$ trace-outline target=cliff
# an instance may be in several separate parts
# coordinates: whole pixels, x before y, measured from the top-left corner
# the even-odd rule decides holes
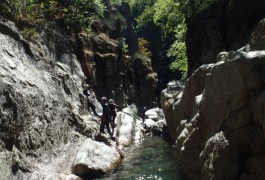
[[[138,106],[143,99],[146,104],[153,101],[156,75],[150,65],[150,60],[140,57],[132,57],[130,53],[134,53],[136,47],[132,37],[126,30],[132,32],[131,26],[125,24],[124,29],[103,31],[92,27],[93,32],[81,32],[73,36],[66,33],[60,25],[53,23],[44,23],[40,25],[21,23],[16,24],[4,18],[0,17],[0,112],[0,173],[2,179],[70,179],[77,180],[81,177],[88,177],[99,176],[112,171],[117,167],[123,158],[123,154],[116,144],[107,136],[99,133],[99,120],[88,112],[87,103],[82,91],[84,84],[89,83],[93,85],[98,99],[102,96],[115,99],[119,105],[135,102]],[[140,136],[135,125],[135,108],[127,112],[128,116],[122,113],[119,121],[126,125],[133,124],[128,128],[124,128],[130,132],[121,131],[121,136],[117,135],[118,145],[129,146],[121,140],[131,143],[135,133]],[[119,34],[125,32],[129,47],[128,55],[122,49],[123,36]],[[101,106],[96,100],[96,111],[101,112]],[[148,94],[145,98],[140,94],[141,92]],[[115,14],[118,10],[109,10]],[[106,152],[110,153],[106,159]],[[92,161],[90,155],[94,156]],[[122,137],[124,133],[127,137]],[[101,151],[97,152],[98,147]]]
[[[187,34],[186,39],[188,62],[188,77],[198,68],[203,64],[207,64],[215,62],[215,58],[221,51],[234,51],[240,48],[246,44],[249,40],[253,31],[256,27],[260,20],[264,18],[265,16],[264,10],[265,6],[265,2],[262,0],[247,0],[242,3],[242,1],[236,0],[221,0],[223,1],[218,1],[202,11],[187,20]]]
[[[265,178],[264,167],[265,146],[264,131],[264,91],[265,83],[264,79],[265,55],[264,36],[265,20],[262,20],[252,34],[250,39],[246,45],[239,50],[219,53],[217,57],[211,60],[212,63],[200,66],[190,77],[187,81],[183,91],[178,90],[173,93],[166,89],[162,92],[161,99],[161,104],[164,111],[169,129],[170,136],[176,140],[176,147],[177,153],[180,159],[184,164],[184,168],[191,179],[230,179],[241,179],[239,180],[251,179],[260,180]]]
[[[151,64],[151,60],[138,53],[138,41],[136,33],[133,29],[129,5],[124,2],[120,5],[115,5],[110,9],[109,9],[105,18],[94,22],[91,25],[93,32],[89,33],[80,33],[77,39],[77,51],[79,59],[88,82],[94,86],[95,91],[98,96],[106,96],[115,100],[118,104],[122,105],[128,103],[134,103],[138,106],[144,106],[151,107],[152,103],[155,99],[156,79],[156,74],[153,70]]]

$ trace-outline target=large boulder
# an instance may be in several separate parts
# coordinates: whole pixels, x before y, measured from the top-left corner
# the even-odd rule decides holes
[[[102,142],[98,142],[91,140],[93,139],[87,138],[83,143],[80,147],[79,147],[72,165],[72,173],[84,178],[90,178],[97,177],[103,175],[112,171],[121,163],[121,159],[123,156],[120,151],[115,145],[109,146]]]
[[[200,96],[203,92],[205,84],[205,79],[207,75],[211,70],[213,65],[209,64],[211,65],[204,65],[199,68],[195,71],[194,75],[189,78],[186,83],[184,91],[182,93],[181,89],[178,91],[169,91],[166,89],[162,91],[161,96],[161,105],[165,115],[165,117],[167,121],[168,129],[169,133],[172,138],[176,139],[178,135],[176,130],[181,121],[189,119],[192,119],[193,116],[197,114],[198,108],[194,109],[194,105],[199,104],[198,99],[195,98]]]
[[[150,132],[155,135],[163,135],[167,134],[167,125],[164,114],[163,115],[162,109],[158,108],[152,108],[154,109],[150,109],[145,112],[145,116],[144,125],[145,128],[147,133]]]
[[[132,105],[124,109],[123,110],[123,111],[118,113],[116,119],[116,125],[117,125],[115,129],[114,135],[116,138],[117,145],[118,145],[120,149],[124,149],[126,147],[130,146],[131,143],[137,141],[141,141],[143,138],[144,132],[141,130],[143,129],[141,125],[140,126],[141,120],[136,116],[137,112],[135,105]]]

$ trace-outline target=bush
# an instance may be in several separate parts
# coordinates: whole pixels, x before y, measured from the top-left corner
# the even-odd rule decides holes
[[[99,0],[3,0],[0,5],[0,14],[5,17],[15,19],[17,20],[21,19],[31,21],[36,21],[40,19],[51,20],[61,19],[65,19],[68,24],[74,24],[79,23],[83,26],[87,26],[91,20],[96,18],[102,16],[105,8],[105,5]]]
[[[149,49],[149,42],[143,38],[138,38],[138,46],[139,50],[138,50],[140,54],[142,54],[148,57],[149,58],[153,57],[152,56],[151,51]]]
[[[38,38],[38,34],[36,30],[36,28],[24,28],[21,32],[22,36],[27,40],[32,41],[36,41]]]

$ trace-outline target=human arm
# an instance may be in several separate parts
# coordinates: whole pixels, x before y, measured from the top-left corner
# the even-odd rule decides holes
[[[120,112],[122,109],[119,105],[115,104],[114,103],[115,108],[117,108]]]

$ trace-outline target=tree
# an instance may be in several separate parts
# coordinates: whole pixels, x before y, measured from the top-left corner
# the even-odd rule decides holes
[[[78,22],[82,24],[80,25],[87,26],[89,22],[97,17],[99,17],[103,16],[103,14],[105,7],[101,0],[65,0],[67,1],[61,0],[57,0],[58,2],[58,8],[59,12],[61,12],[65,14],[65,18],[67,21],[68,22],[72,24],[76,24]]]
[[[186,34],[186,19],[194,15],[207,7],[218,0],[197,0],[199,1],[191,0],[149,0],[145,1],[141,0],[129,0],[129,2],[132,6],[133,11],[136,16],[136,26],[138,31],[142,37],[148,40],[150,44],[153,56],[153,61],[167,61],[171,62],[169,66],[170,70],[175,71],[181,72],[184,78],[187,71],[187,65],[186,46],[185,42]],[[157,62],[160,67],[163,64],[168,64],[161,62]],[[162,68],[161,71],[165,71]]]

